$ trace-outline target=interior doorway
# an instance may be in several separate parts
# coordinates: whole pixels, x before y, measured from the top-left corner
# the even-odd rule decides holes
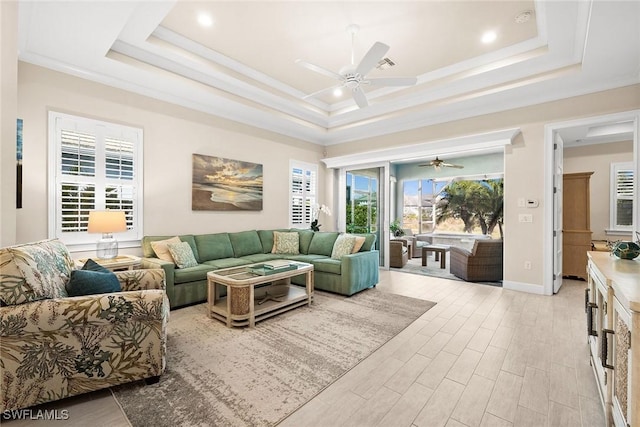
[[[550,295],[558,291],[562,283],[562,176],[565,171],[564,158],[564,148],[568,145],[568,141],[584,143],[603,143],[626,140],[633,140],[634,195],[633,200],[633,227],[632,232],[637,232],[640,226],[638,165],[640,165],[640,155],[638,143],[638,136],[640,132],[640,110],[632,111],[545,125],[545,181],[544,248],[553,248],[549,251],[545,251],[543,271],[543,282],[544,294]]]

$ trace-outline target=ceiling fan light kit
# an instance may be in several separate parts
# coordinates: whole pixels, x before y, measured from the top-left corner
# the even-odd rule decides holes
[[[391,47],[381,42],[375,42],[361,60],[359,64],[355,67],[354,48],[354,41],[355,35],[359,30],[359,25],[352,24],[347,27],[347,31],[352,37],[351,64],[343,67],[336,73],[319,66],[300,59],[296,60],[297,64],[317,73],[336,79],[341,83],[321,90],[302,97],[305,99],[316,97],[332,91],[335,95],[337,89],[345,88],[350,89],[354,100],[359,107],[363,108],[369,105],[368,100],[361,87],[363,85],[388,86],[414,86],[417,82],[417,77],[403,77],[375,78],[367,79],[366,75],[372,70],[379,67],[381,63],[390,63],[396,65],[391,61],[384,57]]]

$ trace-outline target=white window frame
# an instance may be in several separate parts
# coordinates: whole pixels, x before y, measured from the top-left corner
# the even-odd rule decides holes
[[[292,228],[306,229],[311,227],[312,218],[314,205],[318,203],[318,165],[294,160],[290,160],[289,175],[289,226]],[[306,178],[307,172],[314,174],[316,180],[311,184],[309,189],[307,189],[306,181],[302,183],[302,194],[294,193],[293,183],[294,177],[294,169],[301,169],[303,172],[302,176]],[[309,210],[307,215],[303,214],[304,220],[301,222],[294,222],[293,212],[294,200],[301,197],[303,206],[309,206]]]
[[[71,251],[79,251],[94,250],[96,242],[100,239],[100,235],[90,234],[85,231],[62,232],[61,200],[58,189],[62,182],[88,183],[96,186],[95,210],[106,210],[105,189],[108,185],[125,185],[134,187],[133,208],[128,231],[114,234],[121,247],[139,247],[143,232],[143,129],[88,118],[50,111],[49,118],[48,154],[49,158],[48,181],[48,233],[50,238],[58,238],[66,244]],[[95,164],[96,170],[94,177],[82,177],[62,173],[61,161],[62,151],[62,130],[70,130],[95,136],[96,140]],[[107,177],[106,166],[105,137],[119,138],[133,142],[133,179],[120,179]]]
[[[632,187],[628,197],[618,197],[618,181],[617,177],[619,171],[628,171],[634,173],[634,162],[618,162],[616,163],[611,163],[610,168],[610,212],[609,216],[610,220],[609,229],[605,231],[609,234],[630,234],[633,230],[633,224],[626,226],[617,224],[617,201],[621,198],[633,200],[634,188]],[[634,177],[631,182],[634,186]]]

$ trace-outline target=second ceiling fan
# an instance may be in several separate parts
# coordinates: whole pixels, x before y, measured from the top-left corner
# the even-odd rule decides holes
[[[443,160],[439,159],[436,155],[436,158],[430,162],[426,164],[420,164],[419,167],[423,167],[430,166],[434,167],[434,169],[439,170],[443,167],[448,167],[461,169],[465,167],[461,165],[452,164],[448,163]]]
[[[411,77],[367,78],[366,76],[384,57],[390,47],[384,43],[376,42],[365,55],[356,67],[354,63],[354,39],[355,35],[360,28],[354,24],[347,27],[347,31],[351,33],[352,37],[351,64],[341,68],[337,73],[317,65],[305,61],[300,59],[296,60],[297,64],[318,73],[338,80],[340,83],[305,96],[304,99],[318,96],[337,89],[344,88],[351,90],[352,95],[357,105],[361,108],[368,106],[368,100],[361,86],[369,85],[376,86],[414,86],[417,82],[417,77]]]

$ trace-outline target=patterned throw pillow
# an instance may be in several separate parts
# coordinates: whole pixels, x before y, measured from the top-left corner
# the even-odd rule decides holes
[[[69,280],[74,263],[65,245],[57,239],[53,239],[5,248],[0,250],[0,305],[14,305],[44,299],[64,297],[68,296],[65,286]]]
[[[186,268],[198,266],[198,264],[196,260],[190,245],[186,242],[182,242],[178,243],[170,243],[167,245],[170,253],[175,263],[178,268]]]
[[[289,255],[299,254],[299,236],[298,232],[282,232],[274,231],[274,245],[271,253],[278,254],[291,254]]]
[[[168,248],[168,244],[176,244],[181,242],[179,237],[175,236],[175,237],[169,239],[151,242],[151,246],[156,255],[159,259],[171,262],[175,262],[171,255]]]
[[[355,245],[356,237],[348,234],[341,234],[336,240],[334,244],[331,256],[332,259],[339,259],[343,256],[351,254]]]

